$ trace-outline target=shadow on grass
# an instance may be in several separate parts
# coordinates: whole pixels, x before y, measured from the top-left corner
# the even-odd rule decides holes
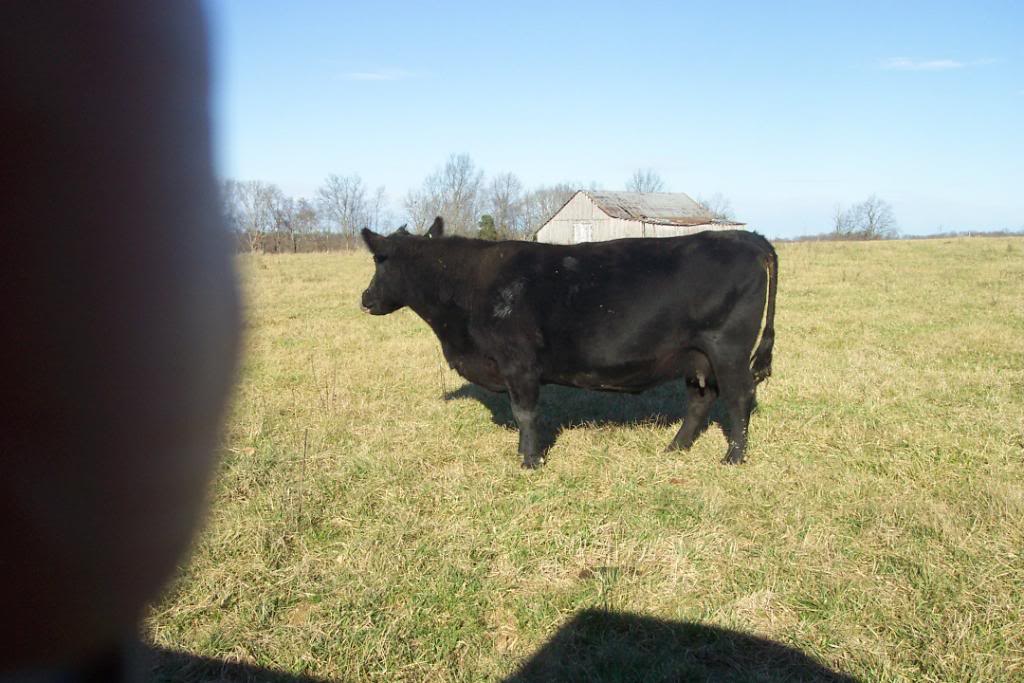
[[[629,394],[593,391],[546,384],[542,389],[539,409],[541,417],[541,443],[543,451],[549,451],[563,430],[581,427],[610,425],[627,426],[650,424],[679,427],[686,413],[686,392],[684,382],[680,380],[660,385],[640,394]],[[494,423],[505,428],[517,429],[507,394],[494,393],[472,383],[467,383],[458,389],[443,394],[445,400],[471,399],[477,401],[489,410]],[[722,411],[716,401],[708,423],[701,428],[702,434],[712,422],[724,427]]]
[[[254,665],[205,657],[185,652],[149,645],[145,645],[139,658],[146,675],[139,678],[149,683],[330,683],[328,679],[318,678],[269,669]]]
[[[580,612],[503,683],[668,681],[677,682],[754,682],[859,683],[857,679],[837,672],[798,650],[770,640],[731,630],[688,622],[669,621],[631,614],[589,609]],[[327,683],[331,680],[273,670],[253,665],[210,658],[149,645],[144,647],[140,659],[146,674],[138,678],[151,683]]]
[[[831,670],[813,658],[795,649],[770,640],[735,631],[688,622],[670,621],[630,614],[591,609],[580,612],[511,676],[504,683],[535,683],[561,681],[674,681],[751,682],[776,683],[793,681],[831,683],[858,683],[857,679]]]

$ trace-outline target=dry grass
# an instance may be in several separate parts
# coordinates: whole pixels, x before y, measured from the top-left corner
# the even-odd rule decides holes
[[[782,244],[774,377],[760,388],[747,465],[720,466],[725,440],[714,425],[688,454],[661,454],[677,426],[655,418],[679,412],[674,386],[637,398],[545,389],[544,405],[551,420],[564,426],[543,470],[521,471],[504,399],[444,398],[465,384],[441,360],[438,344],[425,324],[406,310],[383,319],[362,315],[356,302],[372,271],[370,258],[358,254],[247,256],[239,259],[248,297],[248,350],[206,528],[174,589],[153,610],[147,625],[153,642],[206,655],[343,680],[474,681],[506,677],[580,611],[591,607],[726,628],[778,641],[864,681],[1007,681],[1024,680],[1024,239],[1010,238],[867,243]],[[737,667],[735,680],[788,680],[785,671],[773,676]]]

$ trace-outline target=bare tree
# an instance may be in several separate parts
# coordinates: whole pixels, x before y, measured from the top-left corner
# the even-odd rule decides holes
[[[521,238],[527,230],[527,224],[524,209],[523,187],[517,176],[511,173],[504,173],[496,176],[492,179],[488,187],[487,198],[490,214],[493,218],[494,228],[499,235],[514,238]]]
[[[387,208],[388,201],[386,191],[384,186],[378,186],[374,192],[368,203],[368,227],[380,233],[390,221],[390,214]]]
[[[553,215],[568,202],[577,191],[577,185],[570,183],[564,182],[549,186],[542,186],[525,195],[523,206],[523,211],[526,228],[523,238],[528,238]]]
[[[419,230],[423,230],[437,214],[444,218],[447,230],[453,234],[471,235],[477,232],[477,217],[480,208],[483,174],[467,154],[453,154],[443,167],[428,176],[420,189],[410,191],[403,202],[412,224]]]
[[[316,232],[319,227],[319,216],[315,206],[311,201],[305,198],[301,198],[296,201],[293,219],[293,231],[299,234],[308,234]]]
[[[318,216],[314,206],[309,200],[302,198],[295,200],[276,189],[271,198],[275,232],[287,235],[293,253],[298,252],[298,235],[316,232],[318,225]]]
[[[221,208],[225,223],[232,232],[242,232],[242,218],[240,215],[238,181],[231,179],[225,179],[220,182],[219,187],[219,192],[221,203]]]
[[[870,197],[846,210],[837,205],[833,218],[834,233],[842,237],[856,239],[887,239],[896,237],[899,233],[898,228],[891,205],[874,194]]]
[[[650,168],[645,169],[636,169],[632,175],[626,183],[626,190],[632,192],[644,193],[663,192],[665,186],[663,181],[659,174]]]
[[[235,230],[245,235],[251,252],[259,250],[262,246],[264,236],[275,229],[275,205],[283,195],[277,186],[263,181],[241,181],[227,180],[222,187],[222,196],[225,214]]]
[[[296,204],[295,200],[287,196],[279,188],[274,187],[269,198],[271,214],[273,223],[272,226],[273,231],[282,233],[289,234],[293,231],[293,221],[296,208]]]
[[[871,239],[883,239],[895,237],[899,232],[891,205],[875,195],[871,195],[868,199],[861,203],[858,208],[864,233]]]
[[[366,190],[359,175],[343,176],[332,174],[327,177],[323,186],[318,189],[317,197],[322,219],[329,230],[335,231],[347,236],[352,236],[368,223],[369,208],[366,198]]]
[[[734,220],[734,216],[730,200],[719,192],[707,197],[698,196],[697,201],[714,219],[730,221]]]
[[[451,216],[451,223],[456,233],[460,232],[470,234],[475,231],[479,211],[480,191],[483,180],[483,172],[477,169],[471,159],[467,154],[450,157],[443,170],[442,180],[443,214]]]
[[[437,199],[422,188],[409,190],[402,202],[403,207],[408,217],[408,221],[414,232],[420,233],[428,226],[435,216],[439,215],[440,207]]]
[[[851,217],[848,211],[844,210],[841,204],[836,204],[833,211],[833,232],[837,235],[845,235],[852,231],[849,222]]]

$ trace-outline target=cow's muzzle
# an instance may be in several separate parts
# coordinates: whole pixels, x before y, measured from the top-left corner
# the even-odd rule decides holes
[[[365,290],[361,296],[360,307],[363,312],[373,315],[380,315],[380,307],[374,297],[370,294],[369,290]]]

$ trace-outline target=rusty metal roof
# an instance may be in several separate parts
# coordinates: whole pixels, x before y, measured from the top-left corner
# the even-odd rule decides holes
[[[612,217],[629,220],[638,220],[648,223],[668,225],[699,225],[712,223],[741,225],[743,224],[717,219],[700,204],[684,193],[649,193],[594,191],[583,191],[602,211]]]

